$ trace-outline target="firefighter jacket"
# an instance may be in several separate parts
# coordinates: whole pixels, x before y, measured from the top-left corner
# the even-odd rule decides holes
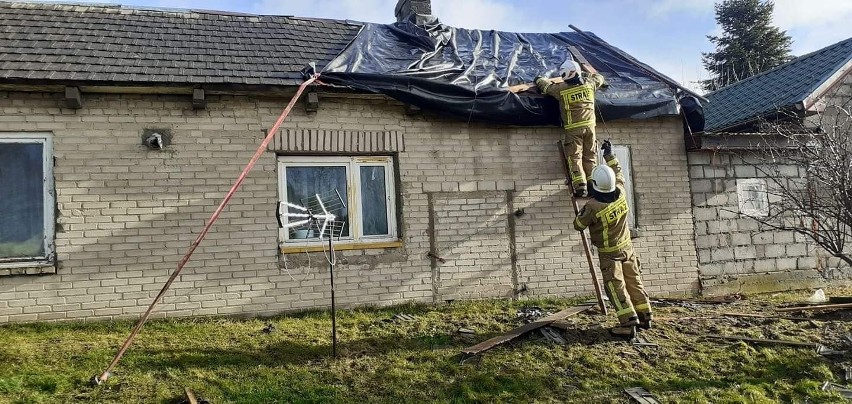
[[[612,168],[616,175],[616,189],[619,194],[615,201],[607,203],[592,199],[587,202],[574,222],[575,230],[582,231],[588,228],[592,242],[598,249],[601,254],[617,253],[631,246],[631,240],[628,222],[628,214],[629,210],[626,197],[623,172],[616,157],[608,154],[605,158],[608,165]]]
[[[593,128],[595,124],[595,92],[598,88],[608,86],[601,74],[583,72],[583,84],[553,83],[546,79],[536,80],[536,84],[542,94],[546,94],[558,100],[562,122],[565,130],[580,128]]]

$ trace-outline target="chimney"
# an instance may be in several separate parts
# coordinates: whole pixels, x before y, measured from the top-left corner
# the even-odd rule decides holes
[[[409,16],[416,15],[415,23],[420,24],[426,21],[421,16],[431,15],[431,0],[398,0],[395,11],[396,20],[399,22],[407,20]]]

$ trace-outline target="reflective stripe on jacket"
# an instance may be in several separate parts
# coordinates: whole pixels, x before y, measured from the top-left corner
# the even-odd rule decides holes
[[[595,103],[595,91],[606,83],[604,79],[600,74],[591,74],[583,72],[584,84],[579,85],[563,83],[552,83],[547,80],[541,80],[536,83],[540,91],[558,100],[562,122],[565,130],[583,127],[594,127],[596,122],[594,109]]]
[[[623,172],[615,156],[604,156],[608,164],[616,173],[616,188],[620,194],[614,202],[606,203],[593,199],[587,202],[574,222],[575,229],[581,231],[588,228],[592,242],[598,249],[600,253],[611,253],[620,251],[631,245],[630,231],[628,225],[628,216],[629,208],[627,203]]]

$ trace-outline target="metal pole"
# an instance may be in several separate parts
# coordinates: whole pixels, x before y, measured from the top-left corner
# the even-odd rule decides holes
[[[336,311],[335,298],[334,275],[334,263],[333,259],[329,261],[330,280],[331,294],[331,304],[332,326],[332,339],[333,357],[337,358],[337,348],[336,325]],[[333,234],[329,234],[329,254],[334,255],[333,246]],[[330,230],[330,233],[333,233],[333,230]]]

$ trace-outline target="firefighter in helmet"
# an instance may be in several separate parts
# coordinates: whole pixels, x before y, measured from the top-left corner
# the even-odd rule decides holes
[[[636,327],[650,330],[652,317],[649,299],[641,279],[640,262],[633,249],[628,223],[628,207],[622,170],[617,159],[612,153],[612,144],[608,140],[603,142],[602,148],[606,162],[594,168],[591,174],[590,200],[585,204],[574,223],[575,230],[582,231],[588,228],[593,245],[598,249],[600,266],[605,290],[610,300],[615,307],[620,326],[609,330],[615,336],[630,338],[635,337]]]
[[[558,101],[564,130],[562,141],[565,147],[574,195],[579,198],[587,195],[587,182],[592,170],[596,163],[595,112],[595,91],[599,88],[604,88],[608,86],[603,76],[597,73],[594,68],[585,64],[581,65],[572,60],[568,60],[560,68],[559,75],[564,82],[558,83],[542,77],[536,77],[535,83],[541,93],[549,95]]]

